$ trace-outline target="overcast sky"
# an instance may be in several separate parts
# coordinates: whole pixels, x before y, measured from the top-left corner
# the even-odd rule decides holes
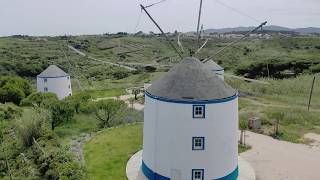
[[[140,12],[139,3],[147,5],[160,0],[0,0],[0,36],[4,36],[16,34],[36,35],[93,34],[100,34],[108,32],[116,32],[121,31],[132,32],[141,30],[146,32],[151,31],[158,32],[143,12],[138,28],[135,28]],[[320,0],[219,0],[239,11],[253,17],[261,22],[267,20],[269,24],[290,27],[320,27]],[[195,30],[196,26],[199,0],[168,0],[164,2],[148,9],[165,31],[172,31],[176,30],[185,32]],[[206,29],[211,28],[233,27],[240,26],[255,26],[259,24],[251,18],[241,15],[234,11],[221,5],[215,0],[203,0],[203,14],[202,23]]]

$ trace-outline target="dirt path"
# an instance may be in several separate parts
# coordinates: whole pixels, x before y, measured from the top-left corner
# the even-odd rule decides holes
[[[320,151],[320,135],[318,134],[312,133],[308,133],[304,135],[304,139],[305,138],[310,140],[310,143],[308,145],[312,148]]]
[[[137,69],[128,66],[116,63],[110,62],[111,61],[106,61],[94,58],[94,57],[89,56],[82,52],[72,46],[68,45],[68,49],[69,48],[81,56],[87,56],[87,58],[92,60],[101,62],[107,64],[120,67],[124,68],[128,70],[133,71]]]
[[[268,107],[275,107],[282,108],[299,109],[308,109],[304,106],[290,105],[283,105],[279,104],[271,103],[270,104],[264,103],[261,101],[256,100],[251,98],[246,97],[242,97],[242,99],[244,99],[250,102],[251,104],[259,106]],[[314,109],[310,108],[310,111],[313,112],[320,112],[320,109]]]
[[[296,144],[288,142],[276,140],[268,136],[263,135],[249,132],[247,134],[247,139],[248,144],[252,146],[252,149],[246,152],[241,154],[240,156],[248,161],[254,168],[257,176],[259,180],[320,180],[320,150],[312,148],[309,146],[301,144]]]
[[[135,96],[132,94],[128,94],[130,95],[122,95],[119,97],[111,97],[99,98],[92,100],[94,101],[98,101],[108,99],[118,99],[123,101],[130,107],[140,111],[141,110],[143,110],[144,106],[144,104],[136,103],[136,102],[132,104],[129,101],[130,98],[134,98]],[[138,96],[142,96],[144,94],[138,94]]]
[[[70,143],[70,152],[74,154],[77,160],[83,165],[85,164],[85,161],[83,151],[83,145],[88,141],[94,136],[94,133],[85,133],[87,134],[82,134],[82,135],[76,138],[71,140]]]

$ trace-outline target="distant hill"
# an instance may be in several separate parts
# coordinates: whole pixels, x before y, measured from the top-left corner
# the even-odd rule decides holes
[[[266,26],[263,28],[264,30],[273,31],[278,31],[295,32],[304,34],[319,33],[320,33],[320,28],[315,27],[299,28],[291,28],[283,27],[279,26],[271,25],[270,26]],[[249,31],[255,28],[256,27],[250,26],[248,27],[241,27],[229,28],[213,29],[209,29],[205,30],[205,33],[223,33],[234,32]]]

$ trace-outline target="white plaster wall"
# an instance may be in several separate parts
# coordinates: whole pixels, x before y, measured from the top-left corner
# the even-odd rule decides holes
[[[227,175],[233,171],[237,166],[238,149],[237,142],[238,116],[238,99],[223,103],[213,104],[206,104],[206,119],[196,119],[192,118],[192,104],[185,104],[171,103],[158,101],[147,96],[145,100],[146,104],[144,111],[145,115],[144,120],[143,155],[143,159],[147,166],[157,173],[167,177],[171,177],[171,169],[176,169],[181,170],[181,180],[191,179],[191,173],[192,169],[205,169],[205,179],[216,179]],[[205,137],[205,151],[192,151],[192,137]]]
[[[44,89],[46,87],[48,88],[48,92],[51,92],[56,94],[59,100],[60,100],[70,95],[72,95],[72,91],[71,86],[70,76],[66,76],[66,77],[48,78],[46,83],[44,81],[45,78],[39,77],[37,77],[37,91],[40,92],[45,92]],[[70,89],[69,87],[70,84]],[[69,79],[67,78],[69,77]]]

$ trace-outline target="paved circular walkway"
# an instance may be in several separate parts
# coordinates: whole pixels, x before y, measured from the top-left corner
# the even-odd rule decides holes
[[[126,174],[129,180],[147,180],[147,179],[140,170],[142,159],[142,150],[132,156],[129,160],[127,164],[126,170]],[[239,157],[238,161],[239,169],[239,175],[238,180],[255,180],[255,173],[253,169],[249,163],[240,157]]]

